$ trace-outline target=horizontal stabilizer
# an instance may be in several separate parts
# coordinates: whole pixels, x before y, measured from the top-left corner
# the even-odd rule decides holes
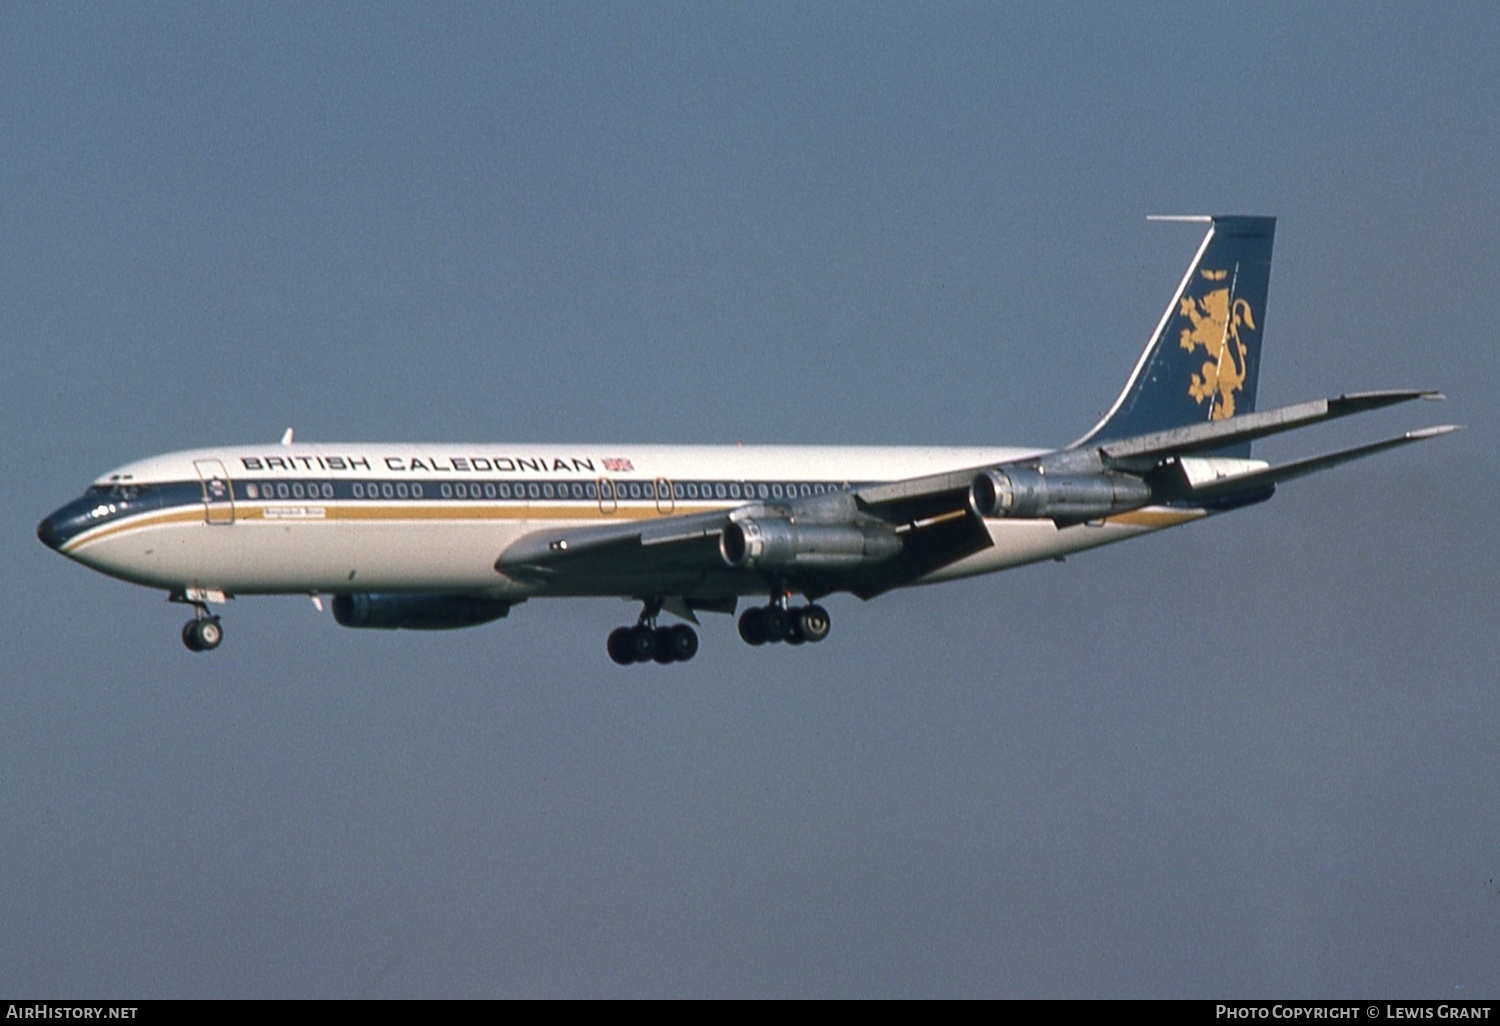
[[[1460,425],[1443,425],[1407,432],[1400,436],[1331,453],[1307,458],[1242,474],[1217,478],[1190,487],[1185,494],[1193,500],[1214,501],[1263,490],[1281,482],[1306,476],[1332,467],[1404,445],[1452,433],[1461,429]]]
[[[1392,390],[1360,393],[1313,401],[1135,436],[1103,444],[1098,448],[1106,464],[1119,469],[1147,470],[1166,457],[1190,455],[1223,448],[1317,423],[1418,399],[1442,399],[1441,393],[1428,390]]]

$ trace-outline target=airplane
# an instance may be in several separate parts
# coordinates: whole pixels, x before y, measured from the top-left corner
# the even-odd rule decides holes
[[[868,600],[893,589],[951,580],[1047,560],[1264,502],[1280,483],[1459,428],[1446,424],[1275,466],[1250,457],[1252,441],[1271,435],[1440,393],[1414,389],[1356,393],[1256,411],[1257,388],[1275,224],[1272,216],[1177,217],[1207,225],[1205,237],[1118,398],[1092,429],[1062,449],[1006,448],[298,443],[289,428],[280,445],[203,448],[143,459],[112,470],[41,522],[36,532],[45,545],[108,576],[167,591],[169,600],[194,607],[181,639],[195,653],[218,648],[224,628],[210,607],[249,594],[328,595],[338,624],[358,628],[449,629],[493,622],[532,597],[621,596],[643,604],[637,620],[608,634],[607,653],[618,664],[685,662],[698,652],[697,612],[735,613],[741,598],[760,598],[739,616],[738,632],[749,645],[819,643],[830,634],[830,615],[818,601],[838,592]]]

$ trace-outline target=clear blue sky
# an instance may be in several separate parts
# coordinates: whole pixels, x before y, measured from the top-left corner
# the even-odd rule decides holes
[[[0,993],[55,996],[1498,996],[1500,935],[1495,438],[1500,16],[1490,4],[10,5],[0,39],[1,548],[8,579],[0,599]],[[1451,397],[1267,446],[1279,458],[1450,419],[1468,431],[1289,486],[1269,505],[1049,566],[863,602],[834,600],[835,633],[817,648],[749,650],[715,617],[695,662],[658,673],[613,667],[602,639],[635,611],[622,602],[529,603],[492,627],[435,636],[344,631],[302,599],[242,599],[227,609],[225,647],[195,658],[177,640],[182,609],[61,560],[35,541],[34,524],[107,468],[157,451],[278,438],[289,423],[303,440],[574,440],[1060,444],[1077,436],[1114,397],[1200,239],[1196,226],[1147,224],[1149,213],[1255,213],[1280,217],[1259,396],[1266,405],[1374,387],[1440,387]]]

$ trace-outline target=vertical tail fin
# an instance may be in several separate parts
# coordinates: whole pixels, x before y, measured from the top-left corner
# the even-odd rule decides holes
[[[1102,420],[1073,447],[1229,417],[1254,411],[1275,227],[1274,217],[1219,216],[1190,219],[1210,222],[1210,230],[1120,396]],[[1249,457],[1249,442],[1224,450],[1221,455]]]

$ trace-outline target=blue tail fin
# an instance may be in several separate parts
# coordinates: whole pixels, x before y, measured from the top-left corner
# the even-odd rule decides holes
[[[1274,217],[1218,216],[1198,219],[1211,222],[1211,228],[1121,395],[1098,425],[1074,446],[1119,439],[1254,411],[1275,227]],[[1222,451],[1220,455],[1249,457],[1249,442]]]

